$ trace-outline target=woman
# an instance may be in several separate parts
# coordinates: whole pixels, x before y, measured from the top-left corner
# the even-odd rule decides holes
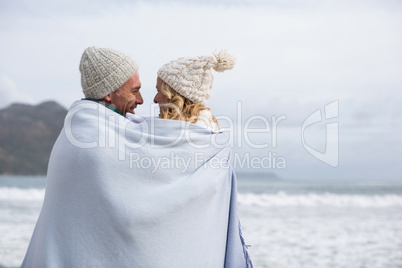
[[[179,120],[196,124],[208,130],[214,134],[221,132],[218,122],[206,104],[211,94],[213,78],[211,68],[218,72],[222,72],[233,68],[237,59],[232,54],[224,50],[208,56],[190,57],[185,57],[174,60],[164,65],[159,69],[156,86],[157,92],[154,98],[154,103],[158,103],[160,108],[159,118],[164,119]],[[253,267],[247,251],[247,247],[244,242],[240,229],[240,223],[237,216],[236,183],[236,178],[232,169],[227,180],[231,181],[229,186],[231,194],[228,210],[219,212],[229,214],[226,231],[223,235],[226,242],[226,246],[224,262],[224,267]],[[209,263],[204,262],[196,264],[202,267],[219,267],[218,262]],[[218,175],[219,171],[212,169],[211,175],[207,179],[202,181],[208,181]],[[213,243],[220,241],[219,237],[222,233],[218,232]],[[192,178],[195,173],[187,172],[186,177]],[[195,150],[189,154],[196,154],[199,153]],[[206,161],[200,166],[208,166]],[[220,191],[228,191],[223,186]],[[219,251],[214,254],[220,255]],[[180,183],[185,183],[183,179]],[[216,202],[214,206],[219,206]],[[211,222],[212,226],[216,223]]]
[[[158,91],[153,101],[159,104],[160,108],[160,112],[159,117],[163,119],[169,119],[186,121],[192,123],[196,123],[216,133],[220,131],[219,125],[216,119],[211,112],[210,109],[205,106],[211,94],[213,78],[211,68],[218,72],[222,72],[233,68],[235,64],[236,60],[235,56],[224,50],[208,56],[190,57],[185,57],[171,61],[160,68],[158,74],[156,87]]]

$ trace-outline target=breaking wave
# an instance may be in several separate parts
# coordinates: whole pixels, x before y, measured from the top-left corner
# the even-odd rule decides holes
[[[45,189],[30,188],[26,189],[13,187],[0,187],[0,200],[3,201],[43,201],[44,197]]]
[[[313,193],[296,195],[290,195],[284,192],[279,192],[276,194],[256,194],[248,193],[244,194],[240,193],[238,195],[238,201],[239,205],[266,207],[286,207],[290,206],[303,207],[316,207],[321,206],[344,207],[359,207],[363,208],[378,207],[402,207],[402,196],[390,194],[386,195],[357,195],[335,194],[330,193],[316,194]]]

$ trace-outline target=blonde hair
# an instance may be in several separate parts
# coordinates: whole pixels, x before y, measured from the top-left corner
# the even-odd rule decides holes
[[[199,103],[194,103],[185,97],[181,95],[174,90],[167,84],[162,80],[161,93],[168,99],[168,103],[161,105],[161,111],[159,117],[163,119],[168,119],[186,121],[192,123],[196,123],[200,118],[200,112],[204,110],[210,111],[210,109]],[[216,123],[219,129],[219,125],[215,117],[212,114],[211,123]]]

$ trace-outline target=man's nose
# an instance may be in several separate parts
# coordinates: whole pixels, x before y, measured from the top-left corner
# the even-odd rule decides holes
[[[153,99],[154,103],[158,103],[157,100],[157,95],[155,95],[154,100]]]
[[[143,105],[143,99],[141,94],[140,91],[136,99],[136,103],[141,105],[142,103]]]

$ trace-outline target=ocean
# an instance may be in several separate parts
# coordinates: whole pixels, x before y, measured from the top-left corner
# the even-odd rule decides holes
[[[268,178],[260,174],[238,174],[238,208],[245,242],[250,245],[249,252],[255,267],[293,268],[291,267],[348,268],[378,267],[385,268],[402,267],[402,181],[380,180],[286,180]],[[0,267],[19,267],[22,261],[40,211],[44,195],[45,177],[9,176],[0,176]]]

